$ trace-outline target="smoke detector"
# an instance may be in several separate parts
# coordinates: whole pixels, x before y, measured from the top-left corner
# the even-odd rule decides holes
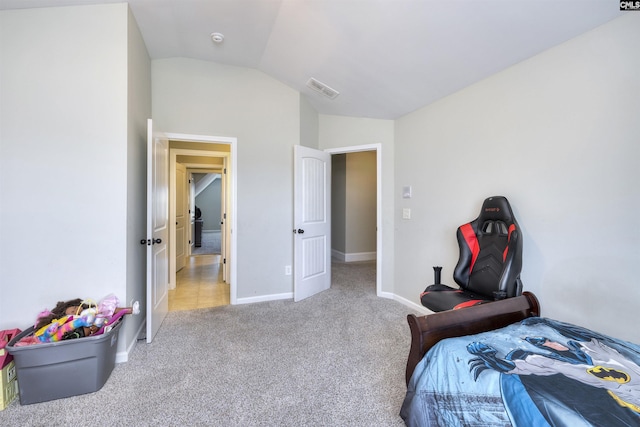
[[[211,34],[211,38],[213,42],[219,44],[223,42],[224,40],[224,35],[220,33],[216,32],[215,32]]]
[[[310,88],[319,93],[330,99],[335,99],[339,94],[339,92],[325,84],[320,82],[314,78],[310,78],[306,85]]]

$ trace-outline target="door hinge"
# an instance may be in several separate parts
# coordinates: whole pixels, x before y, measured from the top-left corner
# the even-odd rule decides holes
[[[225,168],[224,167],[223,172],[226,176],[227,172],[227,169]]]
[[[226,258],[223,259],[223,264],[226,264]]]

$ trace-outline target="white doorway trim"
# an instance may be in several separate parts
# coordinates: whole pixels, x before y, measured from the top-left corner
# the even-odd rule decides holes
[[[341,154],[368,151],[376,151],[376,242],[376,295],[380,297],[386,297],[382,291],[382,252],[383,254],[382,245],[382,168],[382,144],[370,144],[354,146],[325,149],[324,151],[331,154]]]
[[[178,154],[186,154],[196,156],[223,157],[227,157],[227,175],[230,187],[230,211],[227,218],[228,224],[230,231],[230,253],[227,260],[229,270],[230,302],[233,305],[237,304],[237,234],[235,231],[237,220],[237,138],[233,137],[223,137],[173,133],[165,133],[166,137],[171,141],[178,141],[204,143],[227,144],[231,147],[229,152],[223,152],[188,149],[170,149],[170,174],[174,174],[175,165]],[[169,260],[170,262],[170,276],[171,286],[175,287],[175,243],[172,239],[172,245],[174,252],[170,252]],[[170,218],[170,226],[175,227],[175,217],[172,221]],[[175,194],[175,188],[171,188],[169,194]],[[175,179],[171,181],[175,184]]]

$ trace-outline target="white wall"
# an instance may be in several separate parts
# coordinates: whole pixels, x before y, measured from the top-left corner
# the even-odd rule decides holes
[[[381,144],[382,166],[382,250],[383,254],[382,273],[382,290],[384,294],[393,292],[394,266],[394,149],[394,121],[388,120],[334,116],[320,114],[319,119],[319,148],[323,150],[333,148],[338,148],[374,144]]]
[[[146,322],[146,257],[147,245],[140,245],[140,240],[146,238],[146,183],[147,139],[147,119],[151,117],[151,62],[133,14],[128,10],[128,111],[127,172],[127,191],[126,195],[127,211],[126,246],[127,253],[126,280],[126,296],[121,304],[129,306],[133,300],[141,304],[141,313],[137,316],[129,316],[124,326],[125,341],[129,351],[136,342],[139,334]]]
[[[149,70],[141,59],[134,60],[136,68],[128,73],[129,33],[134,27],[126,4],[0,11],[1,45],[0,84],[2,88],[0,124],[1,135],[0,156],[1,208],[0,217],[0,275],[2,294],[0,302],[0,328],[30,326],[41,310],[53,307],[57,301],[79,297],[97,299],[114,292],[124,305],[130,296],[138,296],[144,279],[144,264],[140,264],[139,245],[140,233],[144,234],[143,210],[144,176],[137,176],[144,161],[140,153],[141,116],[150,112],[149,90],[135,89],[129,100],[128,85],[149,85]],[[119,340],[119,352],[133,342],[135,322],[128,322],[124,340]],[[138,33],[132,42],[136,55],[146,54]],[[134,117],[128,118],[129,107],[136,111]]]
[[[238,142],[237,189],[237,238],[237,294],[239,302],[248,302],[255,298],[272,297],[293,292],[292,276],[284,276],[285,266],[293,263],[293,236],[292,232],[293,212],[292,190],[293,186],[293,146],[300,143],[300,97],[298,92],[256,70],[188,59],[165,59],[152,61],[153,124],[160,130],[173,133],[236,137]]]
[[[305,95],[300,94],[300,145],[301,145],[311,148],[318,148],[318,138],[319,116],[317,112],[307,99]]]
[[[524,263],[522,277],[525,289],[535,292],[541,301],[543,315],[576,323],[635,342],[640,342],[637,326],[640,289],[635,279],[640,258],[640,229],[637,218],[640,207],[640,171],[637,166],[640,155],[640,78],[640,51],[632,40],[640,40],[640,15],[631,13],[400,119],[396,122],[396,190],[395,293],[417,302],[419,293],[433,280],[432,265],[443,265],[443,281],[452,283],[452,274],[458,254],[455,238],[456,226],[477,217],[483,198],[494,195],[505,195],[510,200],[524,235]],[[402,199],[400,191],[403,185],[413,185],[413,199]],[[412,208],[412,220],[401,220],[402,207]]]

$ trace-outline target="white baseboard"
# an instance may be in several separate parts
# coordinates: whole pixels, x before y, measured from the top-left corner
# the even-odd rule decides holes
[[[129,355],[133,350],[138,341],[138,338],[142,332],[146,327],[146,320],[141,323],[141,324],[136,333],[131,343],[127,346],[126,350],[122,351],[116,353],[115,363],[123,363],[128,362]]]
[[[345,253],[334,249],[331,250],[332,257],[340,261],[345,262],[371,261],[376,260],[377,254],[376,252]]]
[[[420,304],[416,303],[405,298],[392,293],[383,293],[378,296],[395,300],[412,309],[416,311],[418,315],[423,315],[434,314],[434,312],[428,309]]]
[[[274,301],[277,300],[293,299],[293,292],[289,292],[287,293],[275,294],[243,298],[239,298],[236,300],[236,304],[248,304],[260,302]]]
[[[237,304],[250,304],[259,302],[263,302],[279,300],[294,299],[293,291],[287,293],[275,294],[244,298],[240,298],[237,300]],[[399,296],[390,292],[382,292],[377,295],[382,298],[385,298],[395,300],[414,310],[421,315],[433,314],[433,312],[421,305]]]
[[[395,294],[388,292],[383,291],[379,293],[378,292],[377,296],[382,298],[391,299],[395,299]]]

